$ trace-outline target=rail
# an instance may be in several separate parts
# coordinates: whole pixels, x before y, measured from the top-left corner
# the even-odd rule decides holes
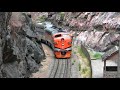
[[[51,63],[50,71],[49,72],[48,77],[51,78],[70,78],[71,74],[71,60],[69,59],[54,59]]]

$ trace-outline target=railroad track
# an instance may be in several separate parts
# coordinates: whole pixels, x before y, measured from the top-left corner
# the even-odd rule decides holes
[[[48,77],[51,78],[70,78],[71,74],[71,60],[69,59],[55,59],[53,60],[52,60],[49,73]]]

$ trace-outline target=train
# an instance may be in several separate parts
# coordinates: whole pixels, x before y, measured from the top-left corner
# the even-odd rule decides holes
[[[36,23],[35,29],[37,32],[38,34],[39,32],[38,36],[39,34],[38,38],[42,40],[41,41],[42,43],[46,43],[48,46],[52,48],[54,52],[55,58],[69,58],[71,57],[72,47],[72,37],[73,39],[72,35],[64,30],[61,29],[63,28],[59,28],[54,25],[50,22],[45,22],[43,23]]]

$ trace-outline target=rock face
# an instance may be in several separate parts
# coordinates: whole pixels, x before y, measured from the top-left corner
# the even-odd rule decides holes
[[[70,27],[78,27],[74,29],[79,30],[80,32],[80,33],[77,38],[78,38],[79,42],[82,43],[87,46],[97,51],[106,51],[113,47],[115,45],[117,45],[118,38],[119,34],[112,34],[114,33],[113,32],[119,33],[120,23],[119,21],[120,17],[120,13],[118,12],[77,12],[71,13],[73,12],[67,12],[69,13],[65,13],[65,16],[63,21],[66,21],[66,25],[68,22]],[[110,32],[111,32],[112,32],[111,34]]]
[[[52,22],[56,25],[58,26],[60,25],[64,28],[68,30],[74,32],[74,31],[78,32],[74,34],[76,41],[75,43],[81,44],[81,43],[87,47],[91,48],[97,51],[102,51],[104,52],[110,49],[116,45],[118,46],[118,42],[119,34],[115,34],[112,32],[119,33],[120,29],[120,12],[30,12],[32,16],[32,20],[28,15],[27,14],[19,12],[0,12],[0,77],[9,78],[13,78],[17,77],[20,78],[25,77],[29,77],[31,73],[35,72],[38,70],[41,60],[45,58],[45,55],[41,45],[41,43],[36,37],[35,26],[33,22],[31,20],[35,21],[37,20],[41,17]]]
[[[96,32],[92,31],[84,31],[86,32],[81,32],[78,36],[77,38],[79,42],[79,45],[81,43],[88,47],[93,49],[97,51],[100,51],[104,52],[113,47],[115,46],[113,45],[118,45],[116,42],[119,40],[117,39],[119,36],[119,34],[108,33],[103,31],[94,31]]]
[[[78,39],[79,43],[82,43],[87,46],[97,51],[103,51],[103,52],[108,50],[114,46],[114,45],[118,45],[118,38],[119,34],[114,34],[109,32],[112,32],[119,33],[120,29],[120,13],[118,12],[47,12],[41,12],[41,14],[39,13],[41,16],[39,17],[42,17],[42,15],[45,15],[46,18],[55,24],[58,25],[58,24],[62,26],[63,27],[69,27],[68,30],[75,31],[79,32],[77,39]],[[76,34],[75,35],[76,37]]]
[[[36,34],[34,31],[34,25],[31,19],[27,14],[20,12],[0,12],[0,77],[3,78],[29,78],[32,72],[33,73],[35,72],[39,69],[39,65],[41,62],[45,57],[45,55],[41,45],[41,42],[36,38]]]

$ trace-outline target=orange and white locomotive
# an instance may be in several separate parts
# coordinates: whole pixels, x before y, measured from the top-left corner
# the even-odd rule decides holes
[[[56,57],[59,58],[70,58],[71,57],[72,45],[72,38],[71,37],[68,33],[62,32],[58,33],[54,35],[53,34],[54,40],[54,52]]]
[[[58,28],[54,26],[49,22],[46,22],[46,23],[39,25],[36,26],[37,30],[38,28],[40,33],[41,33],[41,37],[40,37],[42,42],[43,42],[49,45],[53,50],[56,58],[69,58],[71,57],[72,47],[72,36],[68,33],[59,28]],[[48,24],[50,25],[45,25]]]

